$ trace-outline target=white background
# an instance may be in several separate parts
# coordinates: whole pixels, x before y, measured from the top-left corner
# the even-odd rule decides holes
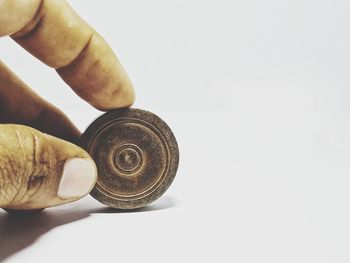
[[[0,214],[0,261],[17,262],[266,262],[318,262],[350,262],[350,191],[350,107],[349,48],[350,2],[343,0],[253,0],[237,1],[214,0],[82,1],[70,1],[76,11],[103,35],[117,53],[135,85],[138,97],[135,107],[153,111],[167,121],[177,137],[181,153],[181,162],[176,180],[167,193],[152,205],[136,212],[124,213],[106,209],[90,196],[73,204],[47,210],[40,216],[29,218],[13,218],[4,212]],[[82,131],[101,113],[93,109],[74,94],[53,71],[36,60],[9,39],[3,37],[0,41],[0,57],[37,92],[66,112]]]

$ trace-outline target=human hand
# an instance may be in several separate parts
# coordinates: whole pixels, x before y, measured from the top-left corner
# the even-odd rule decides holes
[[[97,175],[96,167],[89,154],[74,144],[80,136],[80,132],[61,111],[36,94],[0,61],[0,207],[7,209],[39,209],[59,205],[77,200],[89,193],[95,183]],[[64,0],[0,0],[0,36],[9,36],[28,51],[43,62],[56,70],[63,80],[81,97],[97,109],[104,110],[129,106],[133,104],[135,96],[132,86],[125,72],[112,50],[99,34],[80,18]]]

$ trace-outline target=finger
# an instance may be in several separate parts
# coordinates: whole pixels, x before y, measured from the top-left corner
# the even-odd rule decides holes
[[[35,56],[48,65],[56,69],[58,73],[67,84],[82,98],[98,109],[105,110],[113,108],[130,106],[134,101],[135,97],[133,88],[129,79],[123,68],[112,50],[101,36],[76,14],[72,8],[63,0],[42,0],[40,4],[35,0],[26,0],[27,2],[31,2],[36,8],[35,12],[24,12],[22,8],[18,8],[18,12],[12,7],[12,18],[5,21],[5,23],[12,23],[17,25],[16,30],[14,25],[8,25],[4,28],[11,28],[12,38]],[[30,21],[23,26],[23,22],[13,22],[17,16],[26,16],[31,18],[21,19],[24,21]],[[25,0],[2,0],[5,2],[13,2],[17,3]],[[7,12],[3,8],[0,12],[0,16]],[[4,30],[5,33],[10,30]]]
[[[89,193],[96,182],[97,172],[95,164],[86,152],[77,146],[47,134],[42,133],[32,128],[23,125],[7,124],[0,124],[0,142],[2,147],[0,149],[0,207],[10,209],[39,209],[58,205],[78,200]]]
[[[63,112],[46,101],[39,96],[33,91],[22,81],[4,64],[0,60],[0,123],[14,123],[28,125],[41,131],[55,136],[68,141],[76,143],[80,136],[80,132],[79,131]]]

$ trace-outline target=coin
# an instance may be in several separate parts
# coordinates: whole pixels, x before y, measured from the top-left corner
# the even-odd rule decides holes
[[[80,139],[79,145],[85,149],[92,157],[97,165],[98,175],[97,182],[90,195],[107,206],[122,209],[133,209],[145,206],[159,198],[169,187],[173,181],[176,174],[179,162],[179,152],[177,143],[174,135],[166,123],[153,113],[143,110],[129,108],[109,111],[97,119],[89,126]]]

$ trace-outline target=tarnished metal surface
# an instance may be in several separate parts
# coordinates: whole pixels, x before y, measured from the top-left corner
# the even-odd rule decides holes
[[[179,154],[176,139],[167,124],[154,114],[147,111],[135,109],[121,109],[108,112],[100,117],[91,124],[82,136],[80,141],[80,145],[89,152],[97,164],[98,172],[98,180],[91,194],[95,199],[108,206],[123,209],[132,209],[142,207],[154,201],[162,195],[168,188],[172,182],[176,174],[179,160]]]

